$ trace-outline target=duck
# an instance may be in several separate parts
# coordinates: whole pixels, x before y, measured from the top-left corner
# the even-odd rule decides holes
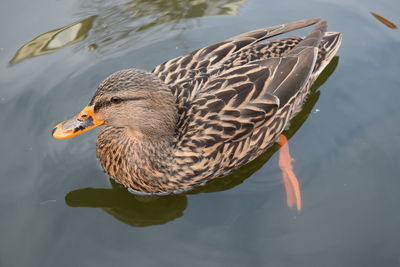
[[[181,193],[228,174],[259,156],[275,143],[296,113],[300,111],[312,84],[338,51],[342,40],[342,34],[338,32],[327,32],[327,22],[318,17],[251,31],[172,59],[156,66],[151,72],[132,68],[115,72],[101,82],[89,103],[78,115],[55,126],[52,131],[53,138],[62,139],[74,137],[98,126],[105,125],[97,137],[96,146],[97,157],[106,173],[133,193],[161,195]],[[312,29],[305,37],[277,36],[312,25]]]

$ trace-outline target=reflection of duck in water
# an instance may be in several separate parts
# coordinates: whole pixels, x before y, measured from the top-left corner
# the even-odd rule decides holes
[[[67,194],[65,198],[67,205],[75,207],[94,207],[101,208],[121,221],[134,226],[145,226],[163,224],[174,219],[182,216],[187,206],[187,199],[183,194],[177,195],[161,196],[138,196],[130,193],[113,181],[111,181],[112,189],[99,189],[87,188],[75,190]]]
[[[126,187],[136,192],[162,194],[182,192],[226,174],[256,158],[274,143],[289,121],[299,111],[311,85],[333,57],[341,42],[341,33],[325,33],[327,23],[318,19],[310,19],[250,32],[171,60],[156,67],[152,73],[134,69],[120,71],[110,76],[100,85],[90,103],[79,115],[56,126],[53,133],[55,138],[70,138],[102,124],[108,124],[101,132],[97,141],[97,153],[104,170]],[[313,24],[314,28],[304,39],[297,37],[287,37],[265,42],[261,41],[280,34]],[[295,176],[289,176],[291,186],[296,184]],[[294,186],[291,191],[295,193],[299,190]]]
[[[74,207],[83,207],[100,208],[112,215],[119,220],[133,226],[147,226],[166,223],[182,216],[187,206],[187,198],[185,194],[162,196],[137,196],[129,193],[111,179],[112,189],[88,188],[79,189],[68,193],[65,198],[68,205]],[[189,192],[189,194],[216,192],[230,189],[241,183],[261,167],[277,151],[278,146],[274,145],[259,157],[225,177],[221,179],[215,179],[206,185],[195,189]],[[318,87],[324,83],[334,71],[338,63],[338,56],[334,58],[321,74],[310,90],[311,92],[307,98],[302,109],[290,122],[290,128],[284,131],[283,134],[289,138],[295,134],[305,121],[312,110],[319,97]]]

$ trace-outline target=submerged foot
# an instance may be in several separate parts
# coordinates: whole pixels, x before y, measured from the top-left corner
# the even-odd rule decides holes
[[[286,193],[287,203],[290,208],[296,206],[297,211],[301,211],[302,205],[300,188],[298,180],[295,174],[291,163],[293,159],[292,158],[289,152],[288,141],[285,135],[281,134],[279,137],[280,152],[279,157],[279,165],[282,172],[282,178]]]

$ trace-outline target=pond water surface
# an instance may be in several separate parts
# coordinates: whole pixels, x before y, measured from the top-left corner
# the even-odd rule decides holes
[[[400,266],[400,159],[400,30],[400,2],[396,0],[379,1],[343,0],[272,1],[256,0],[165,1],[159,0],[106,1],[100,0],[49,1],[5,0],[0,5],[0,164],[1,168],[0,207],[0,266]],[[135,196],[109,180],[97,161],[95,151],[96,130],[70,140],[56,140],[51,137],[51,129],[56,123],[73,115],[87,104],[99,82],[116,70],[133,67],[150,70],[163,61],[249,30],[318,16],[329,21],[329,30],[343,32],[342,48],[317,82],[303,110],[292,122],[287,132],[295,171],[299,179],[303,198],[303,208],[300,213],[287,207],[278,164],[277,146],[228,177],[185,194],[162,197]],[[308,29],[298,32],[304,35]]]

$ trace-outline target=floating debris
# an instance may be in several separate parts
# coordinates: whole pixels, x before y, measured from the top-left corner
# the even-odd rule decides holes
[[[373,12],[370,12],[372,16],[373,16],[382,23],[388,27],[392,29],[397,29],[397,26],[393,23],[387,19]]]

